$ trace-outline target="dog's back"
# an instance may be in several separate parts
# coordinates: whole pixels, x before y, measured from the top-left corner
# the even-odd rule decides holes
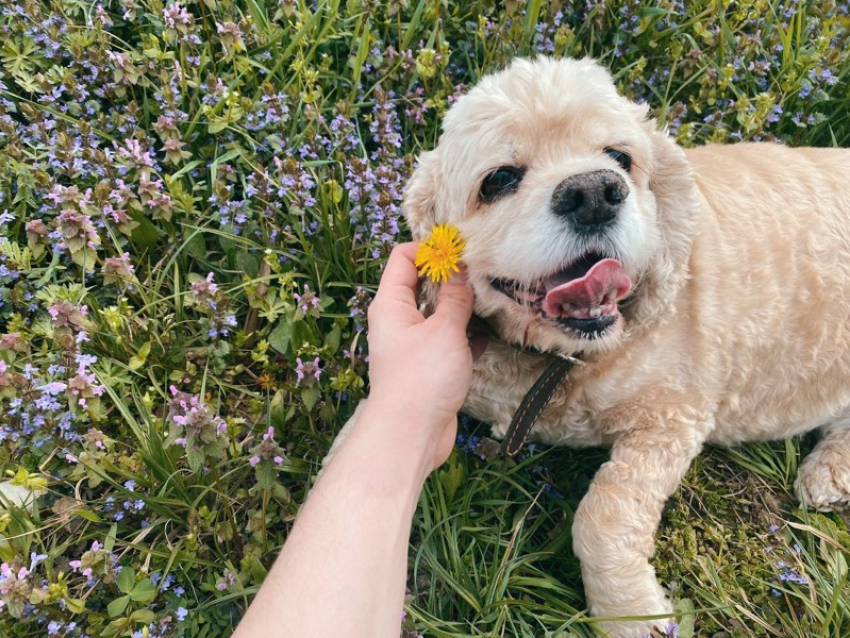
[[[801,432],[831,420],[850,406],[850,263],[850,149],[794,149],[772,144],[740,144],[692,149],[686,153],[695,170],[697,185],[707,207],[692,255],[693,280],[701,284],[701,329],[714,332],[724,342],[722,367],[725,386],[717,414],[716,440],[730,442],[745,439],[776,438]]]

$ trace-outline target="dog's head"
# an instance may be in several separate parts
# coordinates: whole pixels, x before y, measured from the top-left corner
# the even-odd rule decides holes
[[[692,177],[681,150],[646,118],[647,108],[619,96],[608,73],[592,60],[516,60],[508,69],[487,77],[454,105],[445,119],[443,132],[436,150],[422,154],[405,196],[405,212],[415,240],[422,239],[436,223],[452,223],[467,241],[463,257],[475,293],[475,312],[490,319],[505,340],[541,349],[568,352],[609,349],[620,340],[625,330],[661,314],[685,277],[694,207]]]

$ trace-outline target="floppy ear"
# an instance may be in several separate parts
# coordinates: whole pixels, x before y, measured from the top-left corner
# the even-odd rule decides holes
[[[658,262],[648,270],[641,283],[642,293],[633,299],[632,314],[645,326],[652,317],[663,317],[668,306],[688,279],[688,267],[693,239],[696,235],[697,216],[701,206],[692,168],[683,150],[670,138],[665,130],[658,130],[655,120],[646,120],[645,127],[650,137],[652,160],[648,169],[650,173],[649,186],[656,200],[657,222],[661,231],[663,246],[658,255]]]
[[[438,186],[441,174],[439,154],[440,150],[422,152],[418,158],[418,165],[408,182],[405,192],[402,207],[405,218],[411,230],[413,241],[420,241],[427,237],[435,223],[435,208]]]
[[[650,121],[649,114],[650,107],[648,103],[639,103],[629,100],[628,100],[630,109],[636,121],[643,123]],[[654,129],[656,125],[653,120],[652,126]]]
[[[414,241],[421,241],[429,235],[436,222],[435,209],[441,174],[439,150],[434,150],[421,153],[418,159],[418,165],[408,182],[405,192],[402,208]],[[431,282],[427,278],[421,283],[419,298],[421,311],[427,316],[433,314],[436,304],[438,285]]]

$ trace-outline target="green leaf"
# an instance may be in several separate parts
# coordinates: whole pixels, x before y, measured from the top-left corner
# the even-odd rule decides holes
[[[133,622],[142,623],[147,625],[153,622],[156,618],[155,613],[150,610],[146,609],[141,609],[135,611],[130,615],[129,620]]]
[[[81,599],[68,598],[64,598],[65,605],[69,611],[74,614],[79,614],[85,612],[85,601]]]
[[[251,277],[256,277],[259,270],[259,261],[255,255],[244,252],[237,253],[236,260],[237,266],[239,270]]]
[[[263,582],[268,574],[268,570],[263,565],[260,560],[257,559],[256,556],[252,556],[250,560],[249,571],[253,580],[259,583]]]
[[[677,602],[674,609],[677,616],[681,615],[678,625],[678,636],[681,638],[691,638],[694,636],[695,624],[694,603],[689,599],[682,599]]]
[[[189,239],[184,241],[187,253],[191,256],[199,258],[205,257],[207,253],[206,243],[203,236],[199,233],[194,233]]]
[[[331,354],[335,354],[338,350],[341,338],[341,330],[339,325],[335,325],[325,338],[325,346]]]
[[[5,539],[0,539],[0,560],[7,563],[12,561],[17,554],[15,551],[8,543]]]
[[[225,233],[222,233],[217,235],[218,242],[221,247],[226,253],[234,255],[238,253],[242,248],[237,242],[233,240],[232,236]]]
[[[11,617],[16,619],[20,619],[23,615],[25,607],[25,602],[22,600],[10,599],[5,608]]]
[[[292,323],[292,334],[291,341],[298,345],[298,344],[309,343],[313,343],[313,336],[307,323],[303,321],[297,321]]]
[[[209,121],[208,130],[210,134],[214,134],[219,133],[227,128],[230,122],[228,118],[211,114],[210,113]]]
[[[285,407],[284,398],[285,394],[283,390],[277,390],[270,403],[269,410],[269,416],[271,425],[275,427],[282,427],[286,421]]]
[[[104,548],[108,551],[112,552],[114,547],[117,534],[117,523],[114,523],[110,528],[109,532],[106,537],[104,543]]]
[[[187,449],[186,453],[187,461],[189,466],[192,471],[197,471],[201,469],[204,463],[205,457],[204,453],[198,450]]]
[[[27,77],[35,68],[35,58],[34,54],[38,51],[38,47],[30,37],[24,37],[17,41],[8,36],[0,52],[4,65],[11,74],[16,76]]]
[[[459,460],[456,450],[453,450],[446,464],[437,472],[437,477],[446,494],[446,502],[451,503],[457,490],[464,480],[464,469]]]
[[[117,585],[120,591],[128,595],[133,589],[135,582],[135,571],[130,567],[124,567],[117,578]]]
[[[276,327],[271,332],[268,337],[269,344],[276,350],[282,354],[287,354],[292,334],[292,325],[290,317],[283,317]]]
[[[127,366],[132,370],[135,370],[145,365],[151,349],[151,342],[149,340],[140,348],[136,355],[132,356]]]
[[[128,620],[125,618],[120,618],[113,621],[101,632],[100,636],[103,638],[115,638],[123,633],[128,624]]]
[[[255,468],[255,472],[258,486],[263,489],[271,489],[274,485],[276,480],[277,472],[276,466],[272,462],[266,461],[261,461]]]
[[[73,262],[85,270],[93,270],[96,264],[96,251],[87,248],[72,253],[71,256]]]
[[[107,606],[107,610],[110,616],[114,618],[121,615],[126,609],[130,601],[130,596],[125,595],[114,600]]]
[[[306,410],[309,411],[314,407],[321,393],[319,387],[315,386],[313,387],[305,388],[300,394]]]
[[[74,510],[74,514],[84,519],[94,523],[99,523],[103,521],[95,512],[88,510],[78,509],[80,510]]]
[[[155,225],[143,213],[138,211],[128,210],[128,215],[139,225],[131,231],[130,240],[140,252],[148,252],[155,248],[159,235]]]
[[[130,597],[133,601],[140,602],[149,602],[156,596],[156,588],[154,584],[149,578],[145,578],[145,579],[136,584],[132,591],[130,593]]]

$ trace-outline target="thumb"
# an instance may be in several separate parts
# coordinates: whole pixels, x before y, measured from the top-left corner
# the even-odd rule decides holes
[[[448,320],[453,324],[465,327],[471,317],[473,302],[473,293],[472,288],[467,279],[466,272],[462,271],[440,286],[437,297],[437,307],[434,314]]]

